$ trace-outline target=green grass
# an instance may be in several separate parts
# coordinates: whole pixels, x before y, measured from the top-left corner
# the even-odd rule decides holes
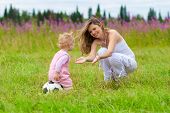
[[[90,62],[82,65],[78,65],[74,63],[75,59],[81,55],[77,47],[72,51],[70,53],[71,57],[70,68],[71,77],[73,81],[74,85],[73,84],[74,89],[70,91],[65,91],[57,92],[46,95],[42,93],[41,87],[47,80],[47,75],[50,62],[53,56],[58,49],[54,49],[50,44],[49,40],[45,38],[48,34],[44,35],[41,34],[33,36],[33,38],[29,38],[30,33],[24,33],[19,37],[15,32],[11,34],[5,34],[1,31],[0,40],[2,45],[0,51],[0,112],[5,113],[80,113],[111,113],[115,112],[126,113],[147,113],[166,113],[170,112],[170,65],[169,61],[170,57],[170,46],[168,46],[169,42],[165,42],[158,38],[156,42],[152,33],[144,34],[140,36],[140,38],[144,35],[149,38],[142,40],[135,38],[136,34],[137,33],[127,34],[127,40],[135,54],[138,64],[138,69],[134,73],[130,74],[127,78],[121,79],[119,83],[112,82],[104,83],[102,70],[98,69],[98,64],[92,65]],[[166,31],[162,31],[158,37],[160,37],[165,34],[165,40],[169,41],[170,33]],[[159,41],[159,45],[152,45],[152,41],[154,44]],[[12,39],[16,44],[10,42]],[[48,45],[46,46],[40,44],[42,43]],[[14,38],[9,37],[13,34]],[[133,43],[133,39],[137,41]],[[28,41],[29,45],[25,45]],[[53,37],[52,40],[56,41]],[[55,41],[53,45],[55,46]],[[144,45],[148,42],[146,46]]]

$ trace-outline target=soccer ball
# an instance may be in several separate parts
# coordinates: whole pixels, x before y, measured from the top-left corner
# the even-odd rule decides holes
[[[60,84],[55,83],[51,81],[49,81],[45,83],[42,88],[44,94],[45,93],[49,93],[55,91],[63,90],[63,89]]]

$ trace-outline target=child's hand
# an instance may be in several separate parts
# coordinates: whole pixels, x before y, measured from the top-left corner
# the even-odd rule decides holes
[[[59,79],[59,75],[56,71],[54,78],[54,80],[58,81]]]
[[[75,63],[80,64],[81,64],[85,62],[86,62],[86,58],[85,57],[81,57],[77,59]]]
[[[96,55],[96,56],[92,62],[92,64],[96,63],[99,59],[100,61],[100,56]]]

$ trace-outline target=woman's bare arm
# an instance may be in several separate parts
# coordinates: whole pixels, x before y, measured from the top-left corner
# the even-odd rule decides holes
[[[96,55],[97,47],[99,41],[97,39],[95,40],[94,41],[91,46],[91,50],[88,56],[84,57],[81,57],[77,59],[75,63],[80,64],[87,62],[89,62],[93,61]]]
[[[94,41],[91,46],[91,50],[89,55],[86,57],[85,56],[86,60],[86,61],[90,62],[93,61],[94,57],[95,58],[97,50],[97,46],[99,41],[97,39],[95,40]]]
[[[119,38],[119,37],[116,31],[112,30],[111,30],[108,37],[109,38],[109,42],[107,51],[102,55],[98,56],[101,58],[99,59],[103,59],[111,56],[114,50],[114,48]]]

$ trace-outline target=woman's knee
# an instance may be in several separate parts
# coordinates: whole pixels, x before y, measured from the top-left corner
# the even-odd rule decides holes
[[[99,49],[97,53],[99,54],[97,55],[101,55],[104,54],[107,50],[107,48],[103,48],[103,47]]]
[[[137,69],[137,64],[135,60],[132,60],[130,63],[129,67],[127,67],[127,71],[130,73]]]
[[[121,56],[116,54],[112,54],[112,56],[108,58],[108,59],[110,63],[110,64],[115,65],[120,65],[121,63]]]

